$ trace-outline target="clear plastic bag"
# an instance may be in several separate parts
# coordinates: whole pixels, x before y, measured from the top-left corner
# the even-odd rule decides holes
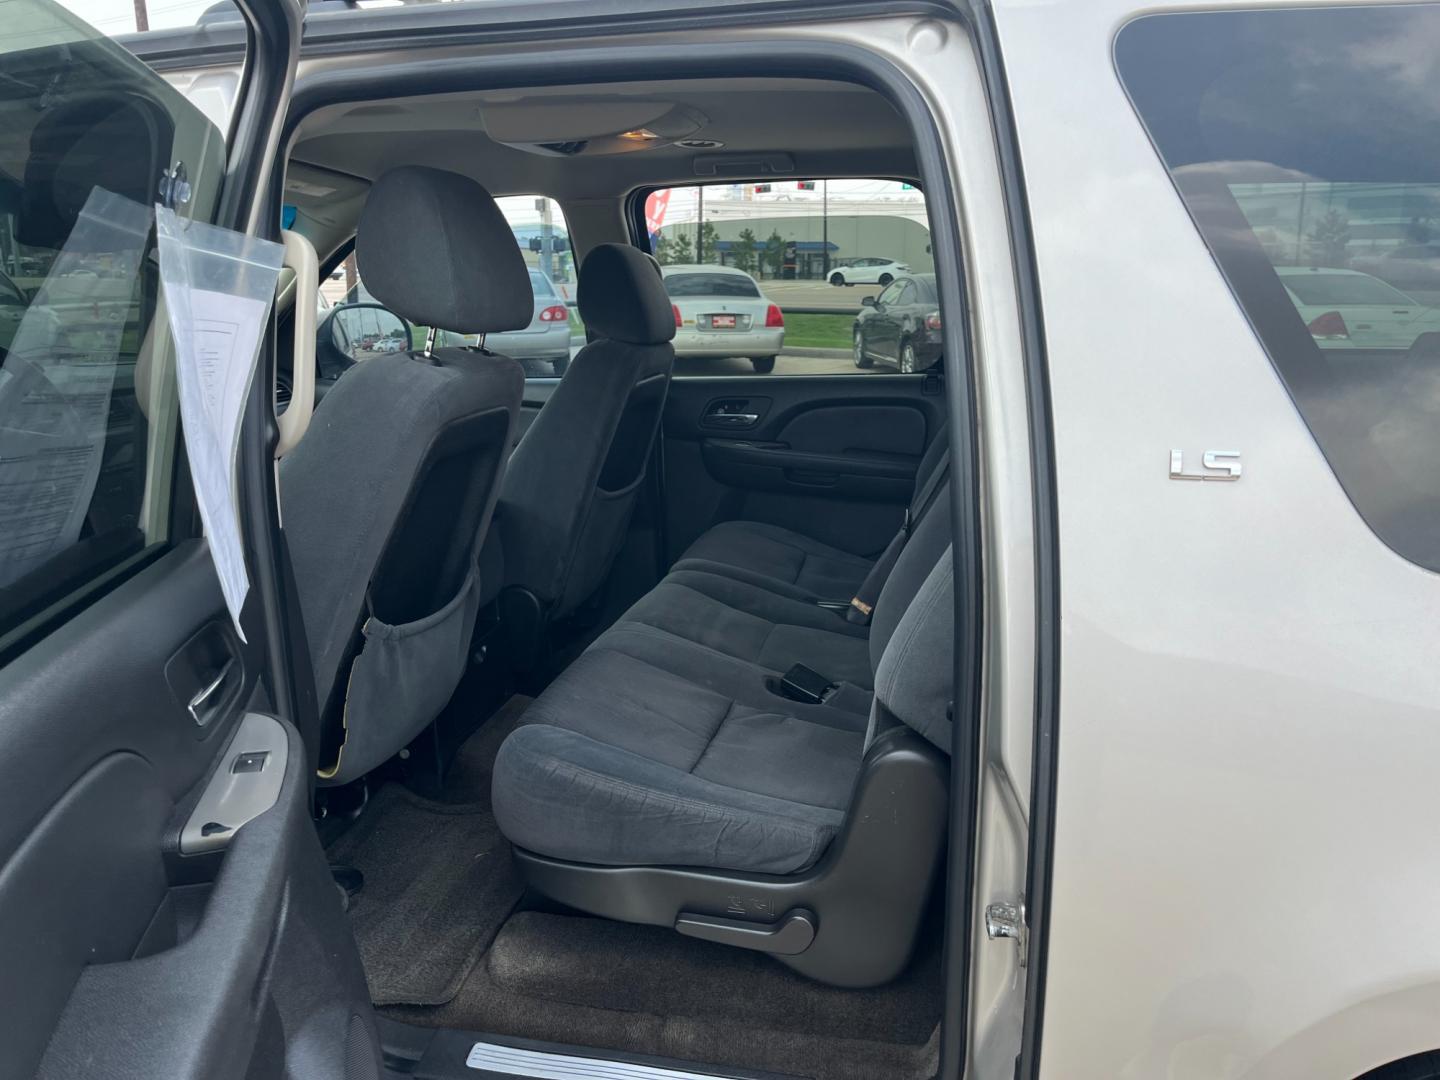
[[[180,219],[172,210],[156,206],[161,278],[175,347],[181,416],[198,507],[227,605],[239,631],[241,608],[248,590],[235,482],[241,424],[283,257],[282,245],[211,225]]]

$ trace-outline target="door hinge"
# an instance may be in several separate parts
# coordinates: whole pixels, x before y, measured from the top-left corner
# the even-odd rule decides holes
[[[1025,922],[1025,908],[1022,900],[1018,902],[1002,901],[989,904],[985,910],[985,923],[987,935],[992,940],[1005,938],[1015,940],[1018,952],[1018,964],[1022,969],[1026,966],[1027,958],[1028,929]]]

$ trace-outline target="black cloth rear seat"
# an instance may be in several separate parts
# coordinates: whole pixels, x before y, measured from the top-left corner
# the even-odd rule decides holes
[[[793,530],[761,522],[734,520],[717,523],[694,541],[672,568],[702,570],[738,578],[800,600],[847,603],[856,596],[877,560],[854,555]],[[934,500],[936,474],[948,463],[948,431],[944,426],[934,435],[917,469],[915,491],[906,515],[913,524],[926,514]]]
[[[939,572],[948,588],[948,487],[942,484],[927,512],[920,516],[882,591],[869,628],[848,623],[843,614],[793,596],[797,578],[766,591],[754,575],[733,576],[686,561],[609,629],[526,710],[526,723],[505,740],[494,768],[493,802],[500,827],[516,846],[554,859],[611,866],[673,865],[791,875],[814,865],[841,828],[873,729],[875,672],[906,665],[888,654],[925,644],[896,629],[929,578]],[[941,688],[910,703],[917,731],[947,752],[948,644],[944,672],[911,672],[897,681]],[[796,701],[777,692],[781,675],[799,661],[838,685],[821,705]],[[954,633],[946,607],[940,621]]]

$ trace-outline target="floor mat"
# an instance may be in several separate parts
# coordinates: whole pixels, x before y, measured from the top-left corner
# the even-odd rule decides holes
[[[524,910],[513,915],[453,1001],[437,1009],[390,1008],[385,1015],[403,1021],[669,1057],[704,1064],[747,1068],[826,1080],[916,1080],[933,1075],[938,1063],[938,1023],[942,998],[938,947],[925,949],[901,978],[882,988],[843,991],[804,979],[767,957],[683,938],[665,929]]]
[[[498,829],[489,803],[489,777],[500,743],[518,721],[528,699],[512,699],[465,743],[446,778],[444,803],[421,798],[395,782],[387,784],[374,794],[357,823],[328,849],[330,861],[356,867],[365,875],[365,886],[351,902],[350,915],[374,1002],[378,1005],[403,1004],[436,1006],[451,1000],[524,891],[512,861],[509,845]]]

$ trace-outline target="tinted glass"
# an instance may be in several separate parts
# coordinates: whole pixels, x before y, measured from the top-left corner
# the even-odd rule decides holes
[[[1247,11],[1149,16],[1127,25],[1117,37],[1116,60],[1122,79],[1199,228],[1336,475],[1371,528],[1399,554],[1440,571],[1440,280],[1440,49],[1440,5]]]
[[[689,274],[666,274],[665,281],[667,292],[674,298],[699,297],[722,297],[755,298],[760,295],[758,287],[752,280],[738,275],[703,273]]]
[[[1413,302],[1406,295],[1374,278],[1361,274],[1339,273],[1329,274],[1319,273],[1282,274],[1282,280],[1304,305],[1407,305]]]
[[[891,285],[883,290],[879,295],[877,299],[878,303],[884,305],[892,305],[900,302],[902,287],[899,283]]]
[[[53,4],[22,0],[5,5],[7,34],[0,37],[0,337],[0,644],[34,618],[48,618],[133,556],[170,540],[169,499],[177,480],[172,474],[176,403],[174,384],[154,358],[165,331],[151,334],[159,298],[153,219],[158,177],[175,162],[182,166],[192,188],[185,214],[207,218],[223,163],[223,136],[153,73]]]
[[[890,179],[845,178],[708,184],[656,190],[647,195],[643,213],[652,253],[671,273],[666,284],[676,301],[704,297],[761,298],[768,303],[765,319],[713,322],[694,318],[708,313],[683,305],[675,340],[675,377],[766,374],[801,376],[894,372],[900,350],[914,328],[909,323],[883,340],[856,345],[863,300],[875,296],[900,277],[933,269],[925,195],[912,184]],[[706,274],[705,266],[724,266],[747,276]]]
[[[543,274],[532,270],[530,276],[532,290],[536,296],[545,297],[552,297],[556,295],[555,291],[550,282]]]

